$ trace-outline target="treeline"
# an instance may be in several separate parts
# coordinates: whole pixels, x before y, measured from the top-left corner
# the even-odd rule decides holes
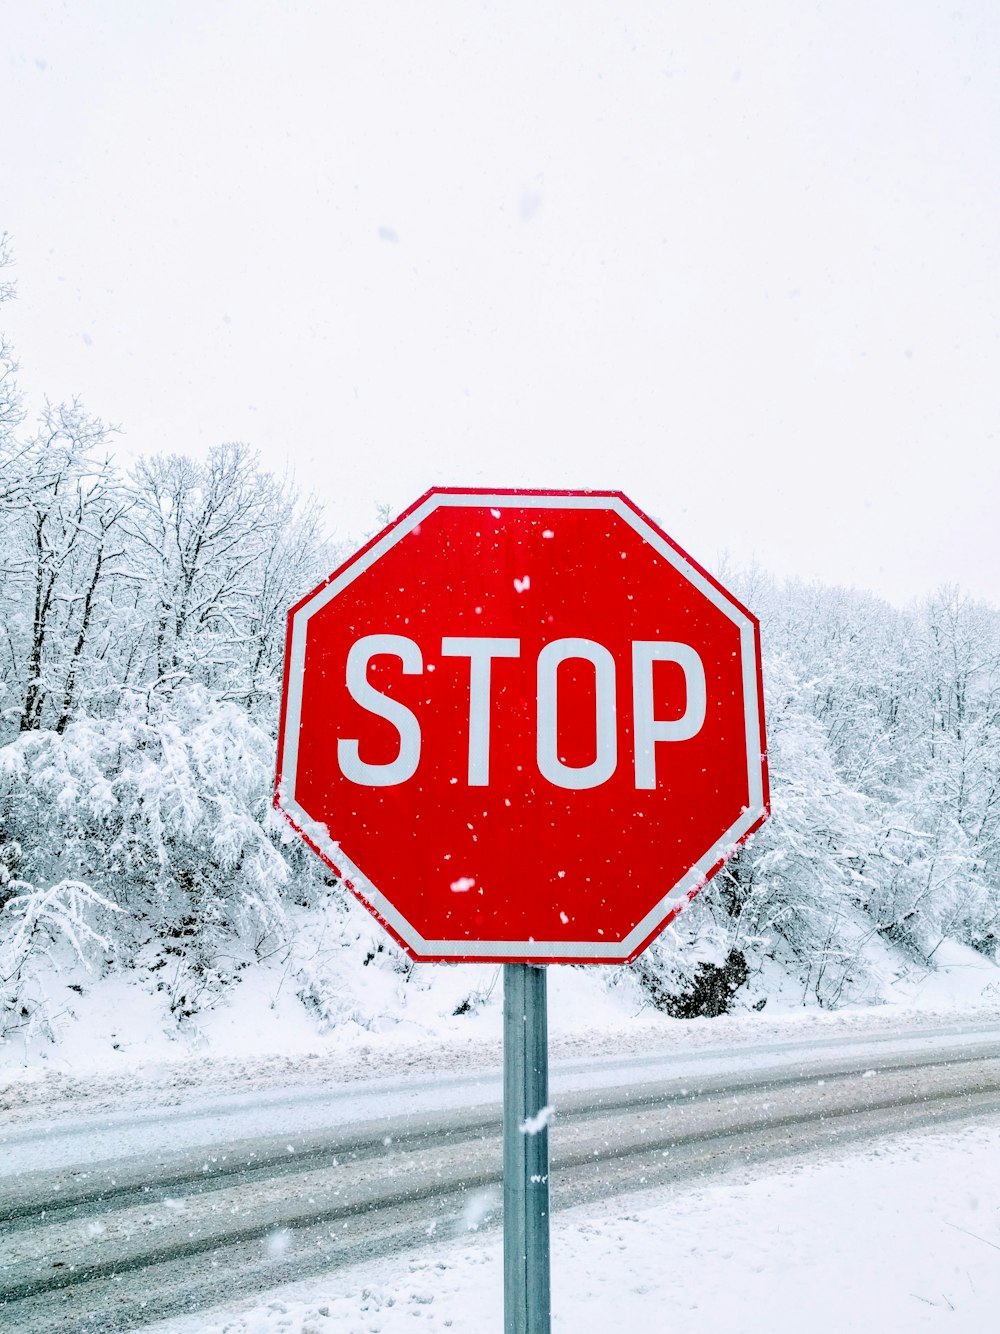
[[[170,1007],[181,1016],[212,996],[226,973],[221,956],[265,950],[289,930],[285,898],[306,899],[324,880],[270,825],[268,801],[287,607],[337,561],[314,502],[301,502],[287,483],[261,470],[254,453],[242,444],[221,445],[202,463],[180,456],[147,458],[127,474],[110,458],[113,431],[76,402],[46,406],[35,423],[26,419],[11,348],[0,343],[0,1032],[44,1022],[49,1011],[46,962],[69,965],[74,955],[100,970],[171,963]],[[8,255],[0,238],[0,267]]]
[[[879,999],[898,973],[932,968],[943,941],[956,940],[994,961],[1000,941],[1000,611],[948,587],[902,611],[859,591],[775,581],[758,572],[733,579],[735,590],[761,618],[773,817],[704,895],[703,917],[677,929],[708,932],[719,965],[739,950],[754,970],[773,959],[800,985],[802,997],[831,1007],[846,999]],[[673,968],[684,967],[668,942]]]
[[[0,345],[0,1033],[52,1024],[51,969],[137,970],[181,1021],[214,1002],[253,961],[284,950],[290,987],[331,1023],[351,1009],[336,975],[341,949],[308,962],[295,944],[318,918],[335,946],[365,936],[364,961],[394,969],[412,987],[421,979],[270,814],[270,799],[286,608],[337,563],[314,504],[303,503],[243,445],[220,445],[203,464],[180,455],[147,459],[126,473],[110,459],[110,430],[76,403],[46,407],[34,425],[25,420],[9,348]],[[932,967],[942,942],[952,938],[994,958],[1000,933],[1000,612],[949,589],[902,612],[863,592],[776,582],[753,571],[727,580],[761,619],[773,818],[632,970],[650,1001],[675,1014],[719,1010],[744,986],[760,996],[769,976],[791,979],[804,1001],[827,1005],[880,995],[890,970]],[[601,974],[614,986],[622,971]]]

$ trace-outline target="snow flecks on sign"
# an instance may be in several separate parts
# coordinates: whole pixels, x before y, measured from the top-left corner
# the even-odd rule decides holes
[[[522,578],[515,578],[513,582],[515,591],[520,594],[530,589],[530,576],[526,575]]]
[[[462,893],[470,891],[476,884],[475,878],[463,876],[451,881],[450,888],[453,893]]]
[[[564,925],[569,923],[569,919],[568,915],[564,911],[560,911],[560,920]]]
[[[520,1133],[528,1135],[537,1135],[550,1124],[555,1114],[555,1109],[553,1105],[547,1104],[540,1109],[535,1115],[527,1118],[519,1125]]]
[[[550,529],[544,529],[541,536],[545,539],[550,539],[554,538],[554,531]]]
[[[493,517],[497,519],[501,518],[501,511],[495,508],[491,508],[490,512]]]

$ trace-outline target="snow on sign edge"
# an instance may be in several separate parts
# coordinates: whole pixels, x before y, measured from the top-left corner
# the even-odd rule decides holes
[[[289,610],[276,778],[273,804],[295,831],[416,961],[625,964],[638,956],[742,846],[770,814],[758,619],[621,492],[454,488],[434,488],[423,495]],[[514,500],[519,508],[602,508],[614,512],[740,630],[749,802],[739,818],[620,942],[431,940],[424,938],[330,836],[328,828],[314,820],[294,799],[306,640],[309,620],[440,506],[509,507]]]

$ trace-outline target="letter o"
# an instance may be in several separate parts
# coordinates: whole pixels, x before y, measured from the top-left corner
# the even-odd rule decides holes
[[[604,646],[585,638],[564,638],[552,641],[540,651],[537,666],[537,729],[536,748],[538,768],[543,777],[556,786],[573,791],[594,788],[609,780],[617,768],[616,671],[613,656]],[[558,756],[558,668],[564,661],[575,658],[590,662],[595,670],[596,759],[586,766],[568,766]]]

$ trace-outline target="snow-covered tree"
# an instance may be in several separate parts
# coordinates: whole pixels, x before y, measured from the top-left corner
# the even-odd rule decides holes
[[[47,725],[63,729],[77,706],[100,633],[100,604],[115,576],[122,577],[118,563],[123,553],[121,522],[130,504],[111,463],[99,454],[107,442],[107,427],[75,403],[45,407],[35,433],[24,445],[8,446],[5,459],[6,494],[0,563],[3,579],[0,596],[5,641],[3,719],[23,732]]]

